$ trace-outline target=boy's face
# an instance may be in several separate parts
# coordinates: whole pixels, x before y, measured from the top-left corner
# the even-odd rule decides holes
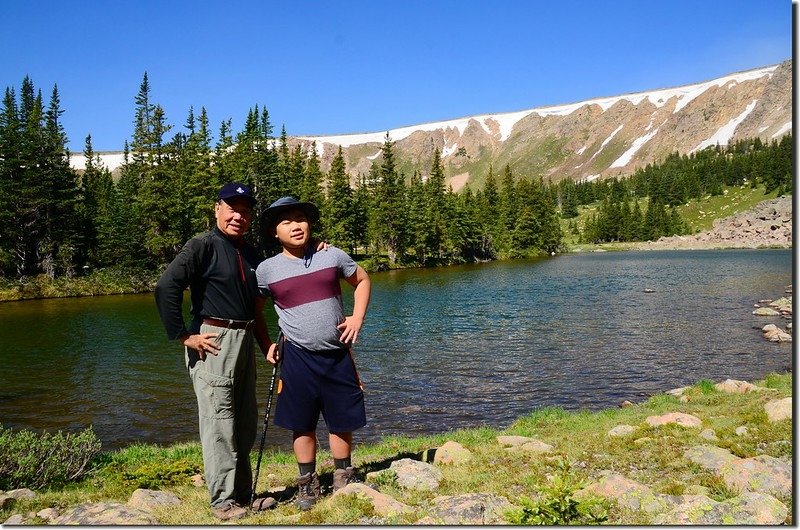
[[[303,248],[308,242],[311,235],[310,224],[304,212],[298,209],[293,209],[285,212],[277,218],[277,223],[275,228],[276,236],[283,247],[288,248]]]

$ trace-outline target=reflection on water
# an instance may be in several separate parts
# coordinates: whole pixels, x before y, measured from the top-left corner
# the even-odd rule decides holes
[[[641,252],[574,254],[547,259],[373,274],[373,294],[369,315],[356,350],[356,360],[366,387],[368,425],[357,436],[357,440],[376,440],[388,434],[424,434],[480,425],[500,427],[537,408],[553,405],[570,409],[615,407],[623,400],[640,401],[647,395],[704,379],[753,379],[791,367],[791,345],[767,343],[756,328],[780,320],[752,316],[753,304],[763,298],[777,298],[791,281],[792,251]],[[161,443],[197,439],[196,404],[179,346],[166,340],[151,295],[33,301],[0,304],[0,323],[6,339],[0,353],[0,421],[4,426],[72,430],[92,424],[107,449],[138,441]],[[289,447],[290,436],[274,426],[270,428],[267,445]],[[270,369],[259,363],[259,398],[263,413]],[[269,323],[274,330],[275,320],[270,310]]]

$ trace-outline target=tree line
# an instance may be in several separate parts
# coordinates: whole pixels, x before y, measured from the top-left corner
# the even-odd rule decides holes
[[[586,240],[659,237],[664,232],[686,229],[673,207],[696,193],[714,192],[714,182],[731,182],[745,164],[753,172],[763,171],[762,181],[784,170],[760,165],[774,163],[769,156],[755,155],[778,147],[757,144],[705,151],[686,157],[671,157],[661,165],[647,166],[629,179],[578,183],[565,180],[557,183],[517,175],[506,165],[497,176],[490,166],[483,189],[474,191],[468,186],[456,193],[446,183],[440,151],[435,151],[431,165],[407,175],[398,172],[393,143],[388,134],[371,169],[350,182],[341,146],[327,171],[322,171],[316,145],[290,144],[284,128],[276,135],[266,106],[249,108],[242,130],[233,131],[231,118],[223,121],[213,142],[207,112],[190,108],[183,127],[173,134],[164,109],[152,100],[150,82],[145,72],[136,96],[131,142],[125,142],[119,175],[113,176],[94,151],[90,135],[84,141],[85,170],[80,174],[71,169],[57,86],[53,90],[47,106],[29,78],[23,80],[19,94],[7,87],[0,117],[0,276],[18,278],[34,275],[73,276],[85,270],[113,267],[156,271],[170,261],[190,237],[214,226],[212,205],[220,185],[231,180],[251,185],[258,200],[250,238],[268,254],[275,250],[261,223],[263,211],[276,199],[287,194],[319,205],[322,216],[316,235],[370,262],[369,267],[426,266],[552,253],[564,249],[559,217],[577,216],[577,206],[601,201],[598,217],[592,221],[598,233],[585,235]],[[609,219],[627,217],[636,230],[609,228]],[[642,214],[634,197],[649,197],[647,211]],[[791,176],[772,183],[791,190]],[[731,171],[726,160],[738,165]]]

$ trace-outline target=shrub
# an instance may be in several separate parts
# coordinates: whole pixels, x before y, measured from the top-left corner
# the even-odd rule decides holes
[[[540,498],[533,500],[523,495],[520,499],[521,508],[510,510],[506,516],[511,523],[517,525],[579,525],[600,524],[608,521],[608,506],[605,501],[592,497],[577,499],[573,494],[584,486],[570,474],[570,468],[568,463],[561,461],[558,465],[558,470],[550,479],[548,484],[540,489]]]
[[[40,434],[27,430],[13,431],[0,426],[0,489],[5,490],[20,488],[41,489],[48,487],[60,486],[79,479],[87,472],[90,462],[100,451],[102,445],[90,427],[76,434],[64,434],[60,431],[54,434],[45,432]]]
[[[124,471],[122,474],[125,481],[137,488],[156,489],[160,489],[166,486],[172,486],[182,484],[186,484],[190,482],[190,477],[202,471],[197,464],[184,459],[173,462],[153,462],[145,464],[131,471]]]

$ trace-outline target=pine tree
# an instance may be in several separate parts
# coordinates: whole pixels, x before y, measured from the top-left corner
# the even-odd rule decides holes
[[[398,174],[394,161],[393,144],[387,132],[381,152],[382,156],[382,163],[374,172],[372,176],[375,183],[375,194],[370,213],[370,230],[371,238],[379,248],[385,248],[390,266],[395,266],[404,255],[407,229],[404,207],[404,195],[405,189],[402,176]]]
[[[332,161],[328,176],[328,194],[325,202],[326,208],[322,211],[323,217],[323,224],[326,228],[326,238],[330,244],[348,250],[351,254],[355,252],[355,239],[353,235],[355,219],[353,191],[350,184],[346,169],[342,147],[340,145],[337,153]]]

